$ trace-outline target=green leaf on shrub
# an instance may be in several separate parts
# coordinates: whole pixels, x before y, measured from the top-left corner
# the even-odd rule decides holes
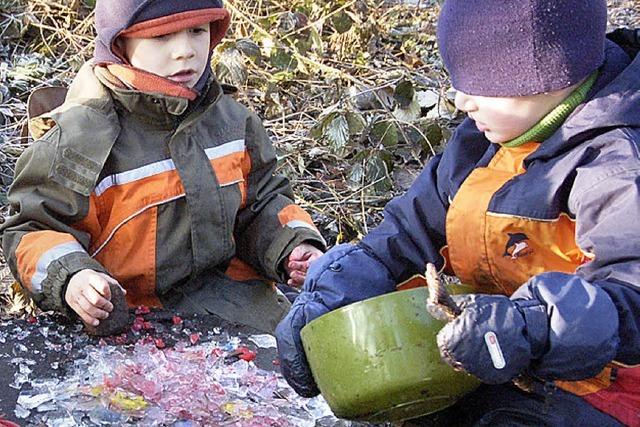
[[[350,30],[354,22],[348,14],[344,12],[340,12],[332,17],[331,22],[336,31],[341,34],[346,32]]]
[[[367,192],[379,194],[389,191],[393,185],[393,181],[389,173],[390,169],[389,164],[393,163],[393,156],[387,151],[365,150],[360,152],[354,157],[354,161],[348,179],[351,187],[355,189],[361,187],[367,187]]]
[[[215,70],[216,74],[221,81],[227,83],[237,86],[242,86],[246,83],[248,76],[248,72],[240,51],[234,48],[230,48],[223,51],[217,64]]]
[[[421,116],[421,109],[419,104],[416,99],[405,108],[398,106],[393,112],[394,117],[401,122],[405,122],[410,123],[420,118]]]
[[[322,54],[324,50],[324,44],[322,38],[320,34],[315,26],[311,26],[309,29],[309,40],[311,43],[312,48],[319,54]]]
[[[365,129],[366,123],[364,118],[362,114],[355,112],[347,112],[345,116],[348,124],[349,134],[352,135],[356,135],[360,133]]]
[[[370,135],[373,143],[380,143],[386,147],[394,146],[398,144],[399,138],[397,129],[395,125],[392,121],[383,120],[377,122],[372,126]]]
[[[357,188],[363,184],[363,179],[365,175],[365,171],[361,162],[357,162],[351,166],[350,172],[348,178],[349,184],[353,187]]]
[[[349,125],[347,119],[343,115],[334,113],[326,117],[324,128],[323,137],[329,142],[332,152],[337,155],[343,155],[346,151],[346,146],[349,139]]]
[[[415,90],[412,83],[408,80],[404,80],[396,86],[394,93],[394,97],[397,102],[401,108],[407,108],[411,105],[414,100],[415,96]]]
[[[261,63],[262,57],[261,51],[259,45],[250,39],[244,38],[237,40],[236,45],[237,49],[257,64]]]
[[[433,146],[439,145],[443,139],[443,133],[442,129],[439,124],[435,123],[430,123],[425,127],[424,132],[427,139],[429,143]]]
[[[286,50],[282,48],[277,48],[272,50],[270,58],[271,65],[280,70],[285,71],[289,71],[297,69],[298,62],[293,56],[293,55]]]

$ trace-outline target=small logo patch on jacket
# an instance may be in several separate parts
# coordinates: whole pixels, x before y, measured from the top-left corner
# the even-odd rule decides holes
[[[527,235],[523,233],[507,233],[509,237],[505,249],[503,256],[508,257],[512,259],[516,259],[530,254],[534,251],[528,244],[529,239]]]

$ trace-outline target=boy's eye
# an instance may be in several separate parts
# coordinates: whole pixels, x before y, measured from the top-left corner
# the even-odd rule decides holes
[[[198,34],[208,33],[209,31],[208,27],[195,27],[197,28],[192,28],[190,31],[194,34],[200,35]]]

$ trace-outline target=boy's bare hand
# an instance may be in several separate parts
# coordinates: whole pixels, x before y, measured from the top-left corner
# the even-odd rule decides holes
[[[289,276],[287,283],[289,286],[300,287],[304,282],[307,271],[311,262],[322,256],[323,252],[314,246],[306,243],[302,243],[293,249],[286,262],[285,269]]]
[[[97,326],[101,319],[106,319],[113,309],[113,305],[110,301],[111,295],[109,283],[119,284],[116,280],[105,274],[89,269],[85,269],[80,271],[73,275],[69,282],[65,295],[65,299],[67,303],[81,318],[86,323],[90,325]]]

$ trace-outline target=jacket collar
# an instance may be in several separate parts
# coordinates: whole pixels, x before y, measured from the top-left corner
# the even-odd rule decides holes
[[[183,98],[155,93],[148,93],[121,87],[105,68],[90,66],[83,67],[69,89],[70,96],[80,96],[84,98],[109,98],[115,109],[132,115],[135,119],[160,128],[174,128],[186,114],[197,111],[201,112],[210,108],[216,103],[223,93],[221,86],[214,78],[210,79],[201,96],[193,101]]]
[[[615,43],[607,41],[605,62],[599,71],[599,76],[587,96],[587,100],[574,111],[560,128],[533,153],[525,161],[525,165],[534,160],[551,158],[570,150],[581,143],[613,128],[626,127],[640,127],[640,82],[637,77],[640,73],[640,54],[633,60]]]

